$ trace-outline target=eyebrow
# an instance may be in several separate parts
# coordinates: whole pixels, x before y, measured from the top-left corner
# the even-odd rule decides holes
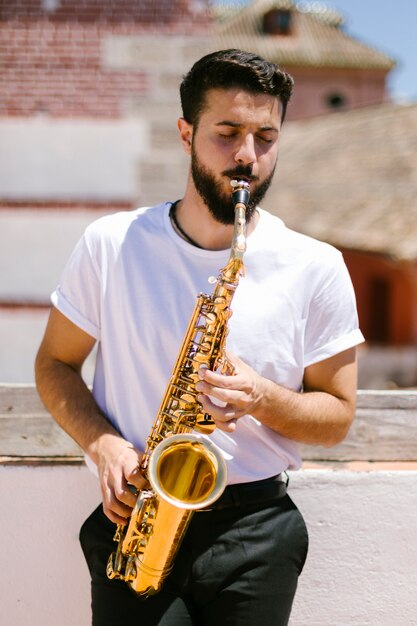
[[[227,120],[223,120],[215,124],[215,126],[229,126],[233,128],[241,128],[245,125],[244,124]],[[279,132],[277,128],[270,126],[265,125],[260,127],[259,130],[263,132],[270,131],[275,132]]]

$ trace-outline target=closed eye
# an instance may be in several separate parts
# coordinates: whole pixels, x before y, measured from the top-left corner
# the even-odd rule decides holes
[[[226,134],[220,133],[219,132],[219,137],[220,137],[224,139],[232,139],[236,137],[237,135],[237,133]]]

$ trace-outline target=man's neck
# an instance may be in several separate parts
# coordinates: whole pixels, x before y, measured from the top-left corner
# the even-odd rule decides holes
[[[195,190],[187,189],[183,199],[176,204],[175,211],[175,220],[177,223],[177,231],[180,236],[197,246],[209,250],[225,250],[230,248],[233,237],[234,225],[225,225],[217,221],[211,214],[208,208],[199,195]],[[260,216],[255,212],[251,221],[247,226],[247,233],[248,235],[253,231]]]

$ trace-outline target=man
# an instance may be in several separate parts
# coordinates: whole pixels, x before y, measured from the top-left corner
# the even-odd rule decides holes
[[[103,503],[82,526],[81,540],[92,578],[93,624],[147,623],[249,626],[258,622],[273,626],[287,625],[297,582],[307,554],[307,533],[302,517],[286,493],[281,474],[300,465],[296,442],[331,446],[344,439],[354,416],[356,384],[355,346],[361,342],[352,287],[339,251],[287,229],[281,221],[258,208],[275,170],[281,126],[292,89],[292,77],[258,56],[234,49],[210,54],[195,64],[181,84],[182,118],[177,122],[182,146],[191,159],[190,172],[182,200],[102,218],[89,227],[75,249],[52,300],[54,305],[36,361],[37,386],[43,400],[60,425],[80,444],[99,477]],[[246,273],[234,295],[227,348],[236,373],[228,376],[202,369],[197,387],[203,410],[210,414],[218,427],[210,437],[227,460],[229,487],[211,511],[196,512],[162,592],[142,602],[136,598],[124,582],[107,580],[105,570],[115,526],[126,522],[136,499],[128,484],[140,489],[146,484],[138,466],[199,291],[207,292],[207,280],[228,262],[234,220],[230,182],[237,177],[250,183],[251,197],[247,212],[248,232],[245,260]],[[81,378],[81,366],[97,341],[99,349],[92,395]]]

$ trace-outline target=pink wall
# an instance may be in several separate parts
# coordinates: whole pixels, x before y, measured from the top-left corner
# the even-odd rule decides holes
[[[295,91],[288,110],[288,118],[293,120],[325,114],[332,110],[342,110],[357,108],[382,103],[387,99],[385,84],[387,72],[383,70],[372,70],[325,68],[314,68],[284,67],[291,73],[295,80]],[[343,108],[333,109],[326,100],[332,95],[340,95],[345,98],[346,104]]]

